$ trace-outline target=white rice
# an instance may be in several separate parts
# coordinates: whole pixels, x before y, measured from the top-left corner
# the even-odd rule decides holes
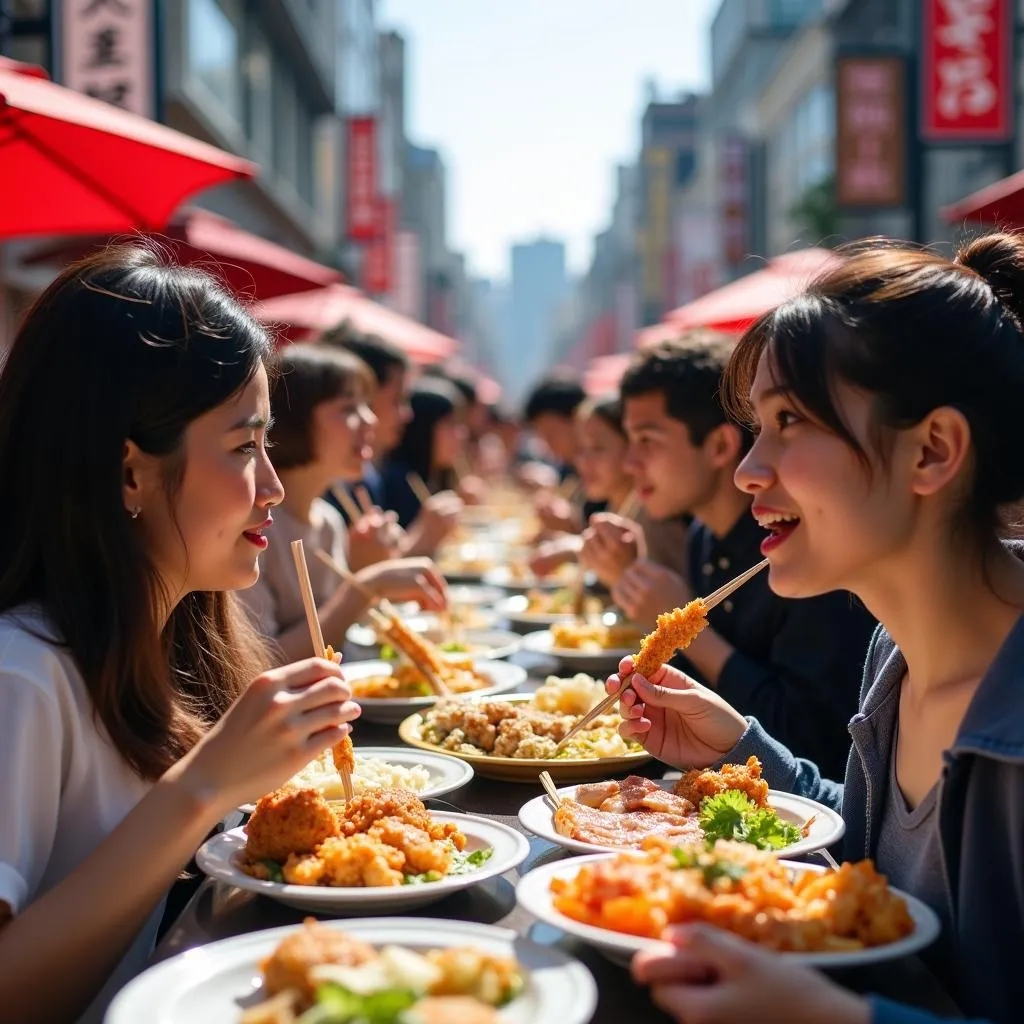
[[[355,770],[352,777],[353,789],[356,794],[385,787],[397,787],[420,793],[429,787],[431,780],[429,771],[420,764],[410,767],[389,763],[378,758],[361,756],[356,751]],[[320,790],[327,799],[344,799],[344,793],[340,776],[334,767],[331,752],[327,751],[307,765],[290,780],[293,784],[303,788],[314,788]]]

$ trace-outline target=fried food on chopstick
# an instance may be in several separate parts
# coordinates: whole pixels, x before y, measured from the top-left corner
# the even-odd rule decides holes
[[[634,661],[634,671],[648,679],[673,657],[675,653],[688,647],[693,640],[708,624],[707,613],[702,599],[697,598],[681,609],[677,608],[658,616],[656,628],[642,640],[639,652]]]
[[[389,640],[427,680],[435,691],[446,694],[450,691],[444,681],[446,663],[443,654],[437,646],[411,630],[389,609],[386,615],[376,614],[374,618]]]
[[[340,775],[348,774],[350,777],[355,771],[355,757],[353,745],[350,734],[345,736],[333,746],[331,751],[335,768]]]

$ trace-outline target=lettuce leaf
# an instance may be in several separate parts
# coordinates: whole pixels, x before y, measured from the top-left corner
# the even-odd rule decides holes
[[[762,850],[780,849],[798,841],[803,837],[800,828],[780,819],[774,810],[769,807],[758,808],[742,791],[730,790],[704,798],[700,803],[699,822],[709,845],[720,839],[747,842]]]

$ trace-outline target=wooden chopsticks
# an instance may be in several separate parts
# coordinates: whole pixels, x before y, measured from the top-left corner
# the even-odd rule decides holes
[[[547,770],[542,770],[539,776],[539,780],[548,797],[553,805],[554,809],[558,809],[562,802],[562,798],[559,795],[550,774]]]
[[[415,472],[409,472],[406,477],[407,483],[414,494],[421,504],[425,504],[431,500],[432,494],[421,476]]]
[[[325,645],[310,581],[307,564],[305,559],[303,541],[299,539],[294,541],[290,545],[297,572],[305,612],[315,657],[328,658],[328,651]],[[352,801],[354,794],[351,777],[349,770],[339,770],[346,801]]]
[[[632,675],[625,680],[619,691],[606,697],[585,714],[570,730],[554,749],[556,754],[577,734],[595,719],[608,712],[611,707],[618,702],[626,691],[632,684]],[[723,601],[769,564],[768,558],[760,562],[701,600],[705,613],[709,611]]]

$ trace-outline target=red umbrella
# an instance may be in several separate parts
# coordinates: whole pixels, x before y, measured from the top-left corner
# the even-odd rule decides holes
[[[176,131],[45,80],[9,70],[0,71],[0,239],[38,234],[101,233],[135,229],[160,230],[181,201],[199,190],[233,179],[253,177],[257,166]]]
[[[415,361],[421,363],[439,362],[451,356],[458,347],[459,342],[371,300],[357,289],[346,285],[334,284],[322,289],[279,297],[260,304],[256,311],[257,315],[268,324],[281,326],[282,335],[289,341],[300,340],[337,326],[348,320],[360,332],[381,336],[399,346]]]
[[[246,231],[230,220],[200,208],[181,210],[172,217],[170,225],[156,238],[170,247],[179,263],[202,265],[217,261],[216,270],[236,293],[265,299],[325,286],[342,280],[340,272],[294,253],[282,246]],[[112,236],[71,239],[32,253],[24,262],[29,265],[45,263],[68,263],[109,242]]]
[[[0,55],[0,72],[11,72],[25,75],[45,80],[49,80],[49,76],[45,69],[37,65],[19,61]]]
[[[783,302],[800,294],[816,276],[838,265],[843,260],[834,251],[818,248],[807,248],[769,259],[763,268],[723,286],[667,314],[665,320],[667,325],[679,331],[691,328],[705,327],[723,331],[743,331],[759,317]]]

